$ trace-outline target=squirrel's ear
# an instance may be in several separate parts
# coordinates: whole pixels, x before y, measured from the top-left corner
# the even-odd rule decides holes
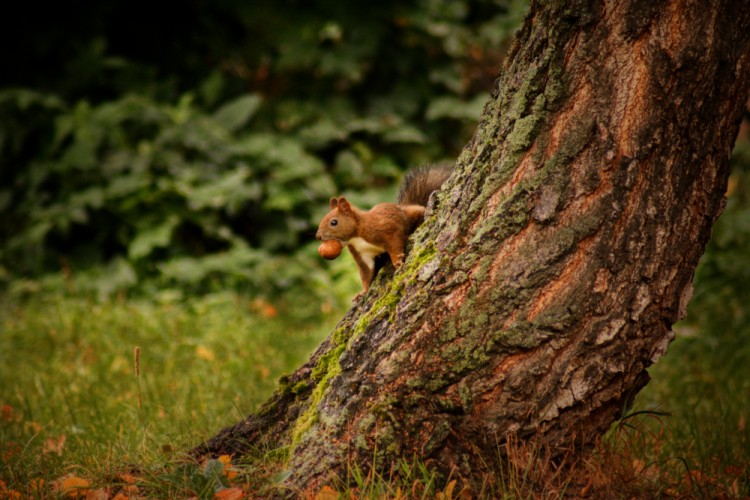
[[[331,197],[330,200],[330,208],[333,209],[337,208],[338,203],[338,199],[335,197]]]
[[[351,208],[351,207],[349,203],[344,196],[338,198],[338,206],[339,210],[345,213],[350,212]]]

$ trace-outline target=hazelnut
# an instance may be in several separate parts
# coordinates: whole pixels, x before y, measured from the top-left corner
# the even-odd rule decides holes
[[[325,259],[332,260],[336,258],[340,255],[343,248],[340,242],[336,240],[328,240],[322,242],[319,247],[318,250],[319,255]]]

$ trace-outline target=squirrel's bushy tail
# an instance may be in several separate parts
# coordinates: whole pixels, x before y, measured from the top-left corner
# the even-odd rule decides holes
[[[397,200],[400,205],[416,205],[427,206],[430,194],[434,191],[440,188],[444,181],[451,175],[453,168],[453,163],[449,162],[442,162],[437,164],[416,168],[409,170],[405,176],[398,194]]]

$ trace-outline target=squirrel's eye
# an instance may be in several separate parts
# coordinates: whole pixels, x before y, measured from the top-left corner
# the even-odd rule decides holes
[[[336,226],[338,224],[338,220],[337,219],[333,219],[330,221],[330,225],[332,226]]]

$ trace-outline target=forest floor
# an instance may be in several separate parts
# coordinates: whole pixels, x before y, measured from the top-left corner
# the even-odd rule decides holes
[[[79,496],[89,498],[250,498],[262,495],[284,478],[268,472],[279,457],[272,454],[250,463],[232,462],[228,457],[196,463],[185,459],[184,451],[257,409],[272,392],[280,376],[296,368],[333,327],[343,311],[325,303],[317,314],[297,314],[289,304],[248,299],[228,293],[188,299],[165,295],[155,299],[96,301],[67,296],[38,296],[23,300],[0,299],[0,498],[51,498]],[[650,372],[653,380],[639,395],[634,409],[616,424],[597,450],[566,472],[541,460],[538,453],[517,447],[509,451],[518,460],[499,472],[483,491],[463,489],[460,478],[437,479],[422,463],[404,464],[398,478],[373,477],[352,469],[350,486],[305,493],[312,498],[426,498],[595,496],[603,491],[616,496],[741,497],[750,495],[750,430],[745,422],[750,415],[750,342],[716,342],[683,325],[668,354]]]

